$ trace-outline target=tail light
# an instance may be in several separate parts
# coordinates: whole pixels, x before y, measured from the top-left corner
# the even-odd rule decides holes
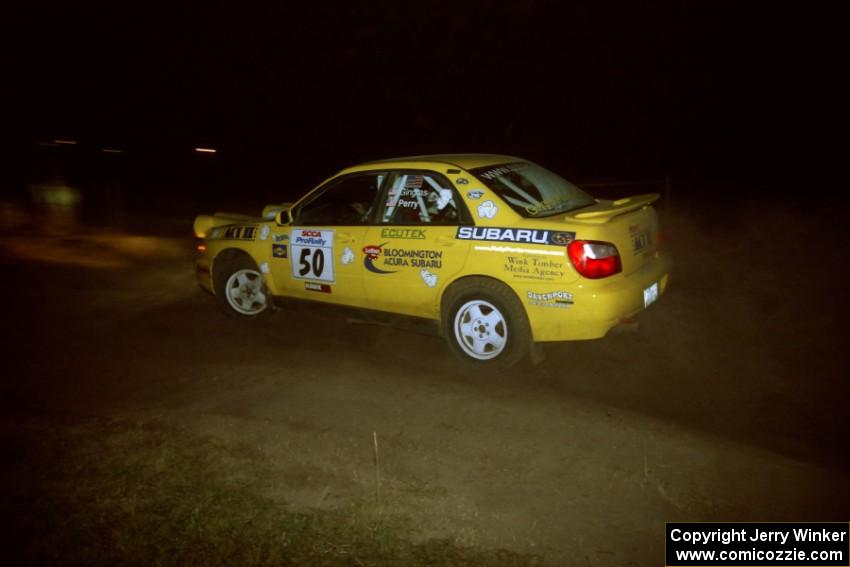
[[[568,246],[568,254],[572,263],[578,272],[586,278],[595,279],[607,277],[622,271],[620,257],[616,247],[611,243],[596,241],[574,240]]]
[[[198,252],[198,253],[203,254],[205,253],[207,247],[205,242],[203,239],[199,239],[196,248]]]

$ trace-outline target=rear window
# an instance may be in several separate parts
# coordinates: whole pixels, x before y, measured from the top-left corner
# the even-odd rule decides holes
[[[470,170],[484,185],[497,194],[514,210],[525,217],[546,217],[571,211],[594,204],[595,199],[576,186],[552,172],[535,164],[524,162],[517,162],[479,168]]]

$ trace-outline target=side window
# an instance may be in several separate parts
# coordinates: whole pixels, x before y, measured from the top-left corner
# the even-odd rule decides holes
[[[381,223],[388,224],[459,224],[462,214],[458,206],[456,197],[449,182],[440,176],[429,172],[399,172],[394,176],[381,208]]]
[[[359,225],[368,223],[381,186],[387,176],[385,173],[365,173],[345,176],[331,181],[314,193],[310,200],[300,205],[295,212],[295,223],[302,225]]]

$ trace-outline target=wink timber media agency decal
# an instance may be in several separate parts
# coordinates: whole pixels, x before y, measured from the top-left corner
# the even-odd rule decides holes
[[[525,229],[490,227],[482,227],[462,226],[457,229],[456,239],[463,240],[469,240],[524,243],[546,245],[566,245],[576,237],[574,232],[557,231],[534,229]]]

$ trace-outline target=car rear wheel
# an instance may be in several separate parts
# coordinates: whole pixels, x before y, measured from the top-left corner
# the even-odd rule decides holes
[[[223,260],[223,264],[215,268],[215,287],[216,297],[221,308],[227,315],[237,318],[248,318],[255,317],[267,311],[269,306],[270,298],[262,276],[253,261],[246,256],[238,256]]]
[[[527,353],[532,342],[527,316],[521,303],[514,293],[500,282],[483,278],[469,278],[458,282],[448,289],[444,298],[442,318],[443,332],[453,352],[462,360],[471,365],[495,368],[507,368],[519,362]]]

